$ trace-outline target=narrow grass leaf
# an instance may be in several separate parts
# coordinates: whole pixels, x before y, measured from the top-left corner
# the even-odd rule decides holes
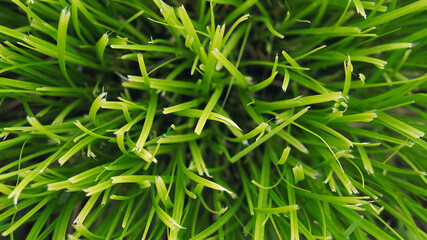
[[[96,55],[101,63],[104,64],[105,64],[104,55],[105,50],[107,45],[109,41],[109,35],[108,33],[104,33],[100,39],[98,41],[95,46],[96,54]]]
[[[277,163],[278,165],[282,165],[285,164],[288,158],[291,148],[288,146],[285,148],[284,149],[278,162]]]
[[[304,108],[304,109],[300,111],[275,128],[260,139],[256,142],[250,145],[238,153],[230,159],[230,162],[233,163],[237,161],[251,151],[259,146],[267,140],[275,135],[279,132],[285,127],[290,124],[308,111],[308,108]]]
[[[147,113],[142,131],[137,141],[135,151],[140,152],[141,152],[141,150],[144,146],[150,132],[154,119],[157,106],[158,96],[156,93],[151,93],[150,96],[148,108]]]
[[[357,13],[359,13],[362,17],[366,19],[367,16],[364,9],[362,2],[359,0],[353,0],[354,4],[355,4]]]
[[[166,186],[163,180],[160,176],[156,176],[155,179],[155,185],[160,199],[164,205],[167,209],[173,207],[173,205],[170,199],[167,191]]]
[[[282,90],[285,92],[286,92],[290,81],[290,76],[289,72],[285,67],[284,72],[285,72],[284,74],[284,78],[282,86]]]
[[[24,223],[37,212],[45,205],[46,205],[51,198],[49,197],[47,197],[42,200],[33,208],[29,211],[16,222],[9,228],[6,231],[2,232],[2,236],[4,237],[9,235]]]
[[[160,219],[166,226],[172,230],[174,230],[177,228],[182,229],[186,229],[180,225],[171,217],[162,209],[158,205],[156,199],[155,199],[153,191],[152,192],[152,197],[154,208],[157,214]]]
[[[217,190],[227,192],[229,195],[234,196],[234,193],[231,191],[214,182],[210,181],[199,176],[188,170],[182,162],[180,162],[181,165],[184,171],[184,174],[189,178],[195,182],[196,182],[206,187]]]
[[[76,87],[76,86],[70,78],[67,72],[66,65],[66,57],[65,59],[66,51],[66,40],[68,25],[70,18],[70,11],[68,8],[64,8],[61,12],[61,14],[58,26],[57,46],[58,52],[58,61],[62,72],[64,76],[72,87]]]
[[[199,135],[200,135],[209,116],[209,115],[213,109],[222,93],[223,89],[222,87],[218,87],[220,88],[216,88],[210,99],[207,104],[200,117],[195,128],[194,132]]]
[[[212,51],[211,52],[217,59],[230,73],[238,82],[241,86],[245,87],[248,85],[247,81],[241,72],[217,49],[215,49]]]
[[[255,208],[256,211],[268,214],[277,214],[286,213],[291,211],[295,211],[299,209],[299,206],[297,205],[290,205],[286,206],[273,208]]]
[[[403,133],[408,135],[414,138],[419,138],[424,136],[425,134],[424,132],[417,129],[387,114],[382,112],[378,112],[377,114],[378,118],[377,119],[392,129]]]

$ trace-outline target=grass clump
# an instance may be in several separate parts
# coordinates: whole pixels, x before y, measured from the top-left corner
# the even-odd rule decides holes
[[[368,239],[426,239],[426,135],[427,104],[426,87],[427,1],[338,1],[334,0],[288,1],[231,0],[195,1],[140,1],[134,0],[88,1],[84,0],[36,1],[0,1],[0,135],[3,139],[0,143],[0,231],[3,237],[11,239]]]

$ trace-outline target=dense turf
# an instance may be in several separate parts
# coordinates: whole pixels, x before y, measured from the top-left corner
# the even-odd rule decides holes
[[[427,82],[427,0],[414,1],[276,0],[151,1],[139,0],[0,0],[0,149],[0,233],[8,239],[349,239],[427,239],[426,181]]]

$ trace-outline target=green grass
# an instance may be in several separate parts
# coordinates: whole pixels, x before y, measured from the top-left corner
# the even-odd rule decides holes
[[[0,0],[0,233],[4,239],[318,239],[427,239],[426,180],[427,128],[427,29],[427,0],[384,1],[298,0],[200,0],[196,1],[84,0]]]

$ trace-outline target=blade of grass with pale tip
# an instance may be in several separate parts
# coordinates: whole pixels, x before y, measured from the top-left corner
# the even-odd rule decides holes
[[[96,138],[92,136],[87,136],[87,137],[83,139],[76,144],[69,150],[57,160],[60,165],[62,165],[66,162],[78,152],[87,146],[97,140],[96,139]]]
[[[140,152],[141,150],[144,146],[150,132],[154,119],[157,106],[158,99],[158,95],[156,93],[152,92],[150,95],[149,103],[148,106],[147,113],[143,127],[143,128],[139,137],[136,143],[136,147],[135,151],[136,151]]]
[[[345,144],[347,149],[353,146],[353,142],[340,133],[329,127],[319,122],[307,119],[306,122],[313,126],[314,126],[325,131],[334,136],[340,140]]]
[[[301,67],[287,52],[283,50],[282,53],[282,54],[285,58],[288,63],[292,66],[296,68],[301,68]]]
[[[73,224],[82,225],[88,215],[94,206],[96,202],[101,194],[101,192],[98,193],[93,195],[92,195],[81,210],[74,221]]]
[[[96,54],[96,55],[101,63],[104,65],[105,64],[104,55],[105,50],[107,45],[109,41],[109,35],[110,34],[106,33],[102,35],[102,36],[98,41],[95,46]]]
[[[209,116],[209,115],[213,109],[221,95],[223,90],[223,87],[217,87],[208,102],[199,119],[195,128],[194,132],[199,135],[200,135]]]
[[[344,84],[343,88],[342,95],[346,100],[347,98],[347,96],[350,89],[351,83],[351,76],[353,71],[353,67],[351,63],[350,57],[349,55],[347,61],[344,62],[344,69],[345,75]]]
[[[212,51],[211,52],[217,59],[230,73],[238,82],[241,86],[245,87],[248,85],[247,81],[241,72],[225,57],[222,53],[217,50],[219,49],[215,49]]]
[[[242,136],[235,138],[228,138],[227,136],[227,140],[233,142],[242,142],[244,141],[252,138],[259,134],[259,135],[256,140],[257,142],[261,136],[262,137],[264,132],[269,126],[268,124],[263,122],[251,131],[248,133]]]
[[[67,72],[66,65],[66,61],[65,57],[66,53],[66,41],[68,25],[70,18],[70,12],[68,8],[64,8],[61,12],[60,18],[58,26],[57,46],[58,52],[58,61],[62,72],[64,76],[72,87],[77,87],[74,83],[70,78]]]
[[[59,144],[62,141],[60,140],[64,140],[67,138],[62,137],[51,132],[46,129],[36,118],[27,116],[27,120],[30,124],[32,126],[38,131],[43,134],[44,134],[50,138],[54,141]]]
[[[296,185],[299,182],[304,180],[305,179],[304,170],[302,165],[301,162],[298,162],[295,167],[292,168],[292,172],[294,176],[294,181]]]
[[[109,137],[98,134],[91,131],[84,126],[77,120],[78,121],[74,122],[75,125],[84,132],[91,136],[95,138],[102,139],[111,139],[114,137]]]
[[[183,5],[177,9],[177,11],[178,15],[181,20],[185,30],[190,36],[194,38],[193,47],[194,50],[197,54],[202,63],[207,63],[207,61],[206,54],[202,54],[202,52],[205,53],[201,43],[192,23]]]
[[[130,214],[132,210],[135,199],[136,198],[131,198],[128,202],[128,203],[125,214],[123,218],[122,224],[122,228],[126,228],[128,225],[129,219],[130,221],[129,217],[130,219]]]
[[[284,78],[282,86],[282,90],[285,92],[286,92],[290,81],[290,76],[289,72],[285,67],[284,72]]]
[[[366,19],[367,16],[364,9],[362,2],[359,0],[353,0],[354,4],[355,4],[357,13],[359,13],[362,17]]]
[[[279,38],[282,39],[284,38],[284,35],[283,35],[276,30],[274,28],[271,23],[269,19],[265,17],[262,17],[256,20],[263,22],[264,24],[265,22],[265,24],[267,28],[270,32],[270,33]]]
[[[217,60],[214,56],[211,51],[214,49],[220,49],[223,38],[223,36],[225,29],[225,25],[221,26],[223,27],[217,26],[217,27],[210,44],[209,45],[209,51],[210,49],[207,59],[207,63],[204,72],[202,83],[202,92],[205,96],[207,94],[210,88],[210,85],[217,61]]]
[[[168,209],[173,207],[173,205],[171,201],[167,191],[166,186],[163,180],[160,176],[156,176],[155,179],[155,184],[157,191],[157,193],[164,206]]]
[[[95,120],[97,112],[101,107],[102,103],[106,101],[105,98],[107,95],[107,93],[103,92],[94,100],[89,111],[89,116],[94,123],[95,123]]]
[[[223,48],[226,42],[227,43],[234,30],[238,25],[244,21],[248,20],[248,19],[250,15],[248,14],[246,14],[244,15],[235,21],[236,22],[232,25],[223,39],[222,45]]]
[[[208,171],[202,156],[200,149],[195,140],[193,140],[189,142],[189,146],[191,154],[192,154],[194,162],[196,166],[197,171],[200,176],[204,174],[209,177],[211,177]]]
[[[370,122],[377,118],[377,114],[373,111],[370,112],[362,113],[347,115],[345,115],[334,119],[330,122],[340,122],[344,123],[359,122]]]
[[[171,217],[162,209],[158,206],[157,201],[158,203],[158,196],[156,199],[154,196],[154,191],[152,190],[151,192],[154,208],[160,219],[166,226],[172,230],[176,229],[177,228],[182,229],[186,229],[180,225]]]
[[[185,175],[190,179],[206,187],[217,190],[226,192],[230,195],[233,196],[234,193],[231,191],[214,182],[208,180],[199,176],[188,170],[182,162],[180,162],[180,166],[181,165]]]
[[[220,122],[226,124],[235,135],[236,135],[235,131],[232,130],[241,131],[242,131],[238,125],[230,119],[229,118],[217,113],[211,112],[208,117],[209,120],[212,120]],[[179,116],[193,117],[200,118],[203,112],[203,110],[193,109],[186,109],[188,110],[184,110],[174,113]]]
[[[259,146],[282,130],[285,127],[290,124],[308,111],[308,108],[304,108],[304,109],[300,111],[275,128],[260,139],[256,142],[250,145],[238,153],[230,159],[230,162],[233,163],[237,161],[250,152]]]
[[[377,115],[377,119],[386,126],[395,131],[404,133],[405,134],[414,138],[419,138],[424,136],[425,134],[424,132],[417,129],[387,114],[382,112],[378,112]]]
[[[336,101],[341,98],[342,98],[342,93],[340,92],[330,92],[332,93],[328,93],[303,97],[300,96],[290,100],[275,101],[271,102],[257,101],[255,103],[256,107],[255,107],[258,111],[261,107],[264,110],[276,110],[289,108],[294,107],[306,106],[314,104],[322,103],[332,101]]]
[[[150,77],[149,79],[148,75],[144,61],[143,55],[140,53],[138,53],[137,56],[139,66],[143,79],[144,83],[146,86],[150,86]]]
[[[165,108],[164,107],[163,114],[168,114],[185,110],[195,107],[196,107],[202,103],[202,100],[200,99],[196,99],[183,103],[173,106]]]
[[[390,11],[385,14],[380,15],[363,21],[356,25],[357,26],[362,29],[365,29],[374,26],[378,26],[387,23],[404,16],[421,10],[426,7],[427,7],[427,2],[425,1],[418,1],[407,5],[403,7],[398,8],[392,11]]]
[[[282,165],[285,164],[290,152],[291,148],[288,146],[285,148],[284,149],[280,158],[278,162],[277,163],[278,165]]]

